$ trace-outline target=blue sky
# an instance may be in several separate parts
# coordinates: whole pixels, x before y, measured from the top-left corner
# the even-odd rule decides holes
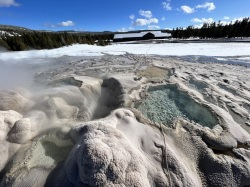
[[[250,0],[214,0],[210,1],[202,0],[105,0],[72,0],[74,1],[61,0],[0,0],[0,24],[4,24],[21,26],[37,30],[66,30],[89,31],[122,31],[146,29],[160,29],[182,27],[186,27],[190,25],[200,26],[205,22],[218,21],[220,20],[225,23],[245,17],[250,17]]]

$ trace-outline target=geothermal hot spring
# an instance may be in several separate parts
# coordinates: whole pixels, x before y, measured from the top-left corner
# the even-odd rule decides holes
[[[213,128],[217,123],[216,117],[212,113],[208,108],[198,103],[186,93],[182,91],[179,91],[177,85],[163,85],[159,86],[153,86],[148,89],[148,96],[140,103],[136,104],[136,108],[142,112],[149,119],[154,122],[162,123],[170,127],[176,119],[181,118],[187,119],[208,127]]]

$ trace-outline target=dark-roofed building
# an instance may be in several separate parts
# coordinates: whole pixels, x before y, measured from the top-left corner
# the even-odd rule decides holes
[[[131,41],[142,40],[157,39],[161,39],[170,38],[171,36],[171,34],[169,33],[164,33],[160,31],[151,31],[145,32],[145,31],[143,32],[135,33],[131,33],[115,34],[114,37],[113,42],[120,42]]]

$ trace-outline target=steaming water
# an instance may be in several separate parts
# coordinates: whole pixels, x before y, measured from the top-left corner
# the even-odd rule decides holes
[[[183,118],[191,120],[201,125],[206,126],[211,128],[217,124],[217,120],[209,110],[205,107],[201,105],[196,102],[185,93],[177,90],[177,86],[173,85],[164,85],[162,86],[158,86],[152,87],[148,89],[149,96],[145,100],[145,101],[137,106],[138,110],[139,110],[149,119],[154,122],[160,122],[170,127],[174,120],[178,118]]]

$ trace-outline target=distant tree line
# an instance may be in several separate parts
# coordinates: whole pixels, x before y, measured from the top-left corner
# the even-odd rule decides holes
[[[0,37],[0,46],[3,47],[8,50],[13,51],[19,51],[35,49],[47,49],[58,48],[64,46],[70,45],[75,43],[84,44],[89,44],[91,45],[96,44],[102,46],[108,45],[109,41],[113,39],[113,34],[106,33],[100,34],[90,34],[80,33],[58,32],[44,32],[36,31],[22,32],[18,32],[10,30],[6,30],[7,32],[6,34],[2,34]],[[16,33],[15,35],[9,35],[8,33]]]
[[[220,21],[218,23],[212,22],[214,23],[204,23],[202,27],[200,28],[196,28],[193,26],[189,26],[185,29],[181,28],[177,28],[172,31],[172,37],[175,38],[179,38],[186,39],[192,37],[203,39],[208,38],[225,38],[246,37],[250,37],[250,18],[245,18],[241,21],[238,20],[233,23],[231,21],[231,23],[227,25],[223,25]]]

